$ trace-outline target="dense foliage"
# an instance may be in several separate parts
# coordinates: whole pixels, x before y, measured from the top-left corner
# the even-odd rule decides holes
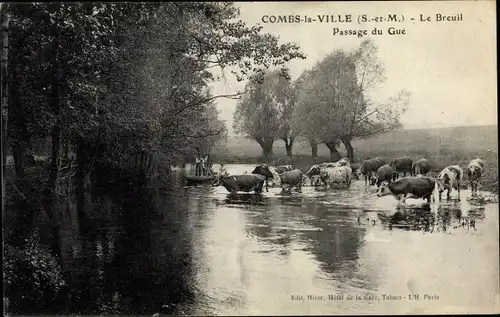
[[[52,145],[51,166],[51,182],[55,182],[62,155],[75,153],[86,172],[96,164],[120,168],[136,168],[143,171],[146,166],[137,166],[138,162],[154,169],[153,162],[158,155],[170,161],[193,154],[194,149],[199,148],[207,152],[225,137],[226,129],[223,122],[218,119],[215,106],[216,98],[233,96],[214,96],[210,89],[210,83],[216,79],[211,71],[214,67],[230,68],[238,80],[245,80],[251,73],[255,78],[262,77],[266,68],[281,65],[294,58],[303,56],[294,44],[279,44],[276,37],[261,32],[261,27],[249,27],[236,19],[240,13],[232,3],[178,3],[74,3],[70,4],[40,3],[15,4],[10,6],[8,77],[9,81],[8,116],[8,140],[12,150],[18,177],[23,175],[30,144],[36,138],[51,138]]]
[[[184,2],[164,3],[127,2],[121,3],[98,3],[94,2],[56,3],[1,3],[2,29],[2,90],[3,145],[13,156],[16,173],[3,174],[3,185],[8,185],[9,206],[16,206],[15,200],[34,207],[22,211],[28,215],[15,214],[13,218],[24,219],[26,228],[32,228],[34,214],[47,215],[54,239],[58,237],[55,204],[75,193],[79,213],[85,213],[83,190],[94,180],[108,176],[113,182],[124,176],[144,179],[156,174],[161,166],[169,167],[171,163],[191,157],[198,150],[208,153],[218,144],[225,141],[226,129],[224,122],[218,119],[216,102],[220,98],[240,95],[214,95],[210,87],[216,79],[213,69],[229,69],[239,81],[247,79],[251,73],[254,79],[261,80],[266,68],[280,66],[292,59],[303,56],[298,46],[290,43],[279,44],[277,37],[262,32],[261,27],[249,26],[238,20],[239,10],[233,3]],[[51,276],[41,277],[40,283],[55,289],[59,280],[56,263],[40,254],[26,253],[30,246],[17,245],[9,249],[9,256],[15,261],[28,261],[36,272],[41,264]],[[48,140],[50,147],[46,163],[40,167],[32,152],[39,140]],[[9,287],[18,283],[19,274],[13,271],[20,263],[9,266]],[[6,150],[2,158],[4,173],[6,169]],[[57,249],[51,252],[57,256]]]

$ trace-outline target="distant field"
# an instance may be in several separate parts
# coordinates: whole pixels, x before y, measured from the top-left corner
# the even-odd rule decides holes
[[[458,164],[465,167],[471,159],[479,156],[486,157],[488,148],[492,150],[487,160],[487,170],[484,179],[484,185],[491,190],[498,191],[498,139],[497,125],[490,126],[481,126],[406,130],[387,133],[362,140],[353,140],[355,160],[360,161],[368,157],[381,156],[387,160],[406,155],[416,159],[424,157],[432,161],[438,170],[452,164]],[[241,137],[229,137],[226,146],[219,149],[214,153],[214,162],[221,161],[228,163],[235,163],[239,162],[252,163],[263,162],[261,148],[255,141]],[[274,145],[274,154],[270,161],[278,163],[292,163],[303,170],[310,164],[327,160],[329,156],[329,149],[323,144],[318,146],[318,158],[311,158],[311,148],[307,142],[301,140],[294,143],[293,158],[287,158],[284,143],[277,140]],[[342,144],[338,149],[342,155],[346,155],[345,149]]]

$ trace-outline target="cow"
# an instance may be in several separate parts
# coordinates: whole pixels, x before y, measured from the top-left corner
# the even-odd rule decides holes
[[[418,175],[425,175],[431,171],[432,167],[430,163],[427,159],[423,158],[421,158],[413,163],[412,170],[413,175],[417,176]]]
[[[365,185],[367,185],[372,178],[374,174],[378,169],[381,166],[385,164],[385,160],[384,159],[379,157],[375,157],[375,158],[368,159],[363,161],[359,169],[359,170],[364,176],[365,181]]]
[[[399,177],[399,173],[401,172],[403,173],[403,177],[406,177],[407,173],[411,176],[413,176],[412,169],[413,165],[413,161],[410,157],[406,156],[402,157],[401,157],[393,159],[390,165],[394,170],[395,171],[393,179],[394,181],[398,179]]]
[[[380,197],[392,194],[398,201],[398,203],[401,203],[405,204],[406,199],[411,198],[423,199],[427,199],[427,202],[430,203],[436,184],[435,179],[428,177],[406,177],[395,181],[388,184],[382,184],[376,196]]]
[[[348,189],[350,187],[352,176],[352,169],[348,166],[338,166],[336,167],[331,167],[325,168],[325,170],[321,172],[320,177],[325,184],[329,184],[331,188],[333,183],[337,183],[335,184],[340,184],[344,183]]]
[[[323,163],[312,165],[309,169],[304,175],[309,178],[311,182],[311,186],[313,186],[313,184],[317,185],[320,180],[320,176],[321,172],[323,172],[325,168],[330,167],[335,167],[336,165],[335,164],[337,163],[329,162],[327,163]]]
[[[213,187],[219,186],[223,186],[228,191],[232,194],[236,194],[238,191],[247,192],[253,191],[257,194],[262,193],[265,180],[266,180],[265,176],[252,174],[246,174],[244,175],[240,175],[220,176],[216,177],[216,178],[212,184]]]
[[[350,166],[350,162],[348,158],[343,158],[334,163],[334,166]]]
[[[255,167],[255,169],[250,173],[261,175],[266,177],[266,191],[268,191],[269,184],[268,183],[269,179],[272,179],[275,184],[279,182],[279,174],[283,173],[285,171],[290,171],[293,169],[291,165],[285,165],[273,167],[274,166],[260,165],[259,165]]]
[[[378,188],[384,182],[390,183],[393,179],[393,175],[395,171],[394,168],[387,164],[385,164],[378,168],[374,178],[371,179],[371,184],[372,186],[376,184]]]
[[[351,163],[350,166],[352,170],[353,179],[359,180],[359,171],[361,164],[357,163]]]
[[[478,184],[484,172],[484,162],[481,158],[478,158],[471,160],[467,168],[467,173],[469,181],[471,186],[471,190],[472,194],[477,193],[477,190]]]
[[[439,194],[439,200],[441,200],[441,195],[443,191],[447,190],[447,199],[450,200],[450,194],[452,189],[456,189],[458,192],[458,197],[460,200],[460,188],[461,182],[463,178],[463,172],[462,168],[458,165],[452,165],[445,168],[441,171],[437,177],[436,182],[438,184]]]
[[[281,174],[280,177],[281,184],[282,190],[285,190],[284,186],[285,184],[289,186],[289,190],[293,189],[291,188],[293,187],[297,187],[299,191],[300,190],[302,185],[304,175],[302,171],[298,169],[295,169],[291,171],[286,171]]]

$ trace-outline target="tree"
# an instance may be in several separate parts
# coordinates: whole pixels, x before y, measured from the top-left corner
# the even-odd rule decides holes
[[[376,103],[369,100],[369,92],[384,80],[382,63],[378,60],[376,47],[371,41],[365,40],[359,48],[351,52],[337,50],[318,63],[310,73],[308,82],[303,89],[298,101],[296,116],[300,118],[304,118],[302,131],[323,141],[330,150],[332,160],[340,157],[337,150],[338,145],[342,142],[346,148],[349,160],[354,161],[354,150],[351,143],[354,138],[362,138],[396,129],[401,126],[399,119],[406,109],[409,102],[410,94],[404,90],[386,103]]]
[[[292,91],[290,84],[289,79],[283,76],[280,70],[270,71],[264,76],[263,81],[259,81],[254,78],[247,83],[246,92],[238,103],[234,115],[234,130],[244,135],[257,141],[262,148],[264,156],[271,155],[274,141],[278,138],[283,138],[287,146],[287,152],[291,153],[294,135],[289,122],[293,107]]]
[[[318,144],[321,142],[319,134],[316,126],[312,124],[306,119],[311,112],[314,111],[314,105],[311,104],[303,94],[305,93],[307,85],[313,77],[313,70],[304,70],[294,83],[294,93],[295,105],[292,117],[292,125],[297,134],[307,139],[310,144],[313,157],[317,157]]]
[[[349,60],[349,56],[343,51],[336,51],[317,64],[309,74],[307,82],[299,95],[296,115],[298,120],[302,120],[302,130],[309,139],[318,140],[324,143],[329,148],[332,161],[340,158],[337,148],[339,144],[339,139],[345,120],[343,114],[345,114],[346,101],[350,96],[349,88],[355,79],[354,67]]]
[[[366,40],[361,43],[359,48],[350,53],[355,65],[356,73],[356,84],[348,90],[353,94],[347,100],[348,104],[345,124],[343,128],[343,132],[339,137],[346,148],[348,156],[351,161],[354,159],[354,151],[351,143],[354,138],[365,138],[377,134],[392,131],[401,127],[400,116],[405,112],[410,101],[411,95],[408,91],[402,91],[384,103],[380,103],[372,102],[369,97],[370,93],[380,84],[385,81],[384,68],[378,57],[378,49],[374,43],[370,40]]]
[[[295,89],[288,77],[280,76],[275,77],[275,102],[278,109],[278,118],[279,130],[278,135],[284,142],[287,156],[292,156],[293,145],[299,131],[293,126],[293,115],[296,103],[295,96]]]
[[[2,22],[2,33],[1,37],[2,49],[1,74],[1,100],[2,122],[2,135],[7,135],[8,101],[8,87],[7,83],[8,73],[8,36],[10,15],[9,12],[9,3],[0,3],[0,14]],[[3,139],[2,148],[2,217],[6,200],[5,193],[5,188],[6,184],[5,180],[6,176],[6,143]]]

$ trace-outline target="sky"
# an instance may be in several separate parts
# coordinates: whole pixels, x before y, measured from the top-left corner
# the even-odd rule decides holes
[[[261,24],[263,31],[279,36],[281,43],[296,42],[307,56],[307,60],[294,60],[288,63],[293,80],[331,52],[337,49],[349,50],[358,47],[365,38],[371,38],[378,47],[379,58],[385,66],[386,81],[371,92],[372,100],[383,102],[403,89],[411,92],[412,96],[407,112],[401,118],[406,129],[497,124],[496,31],[495,1],[465,1],[391,2],[299,2],[237,3],[241,11],[240,19],[249,25]],[[245,82],[239,83],[227,71],[223,80],[213,84],[214,94],[225,94],[234,93],[244,88]],[[219,117],[226,122],[229,132],[233,135],[233,114],[237,101],[230,99],[218,99]],[[315,18],[317,22],[305,23],[262,23],[263,15],[301,15]],[[358,15],[366,14],[370,19],[378,16],[386,17],[390,14],[397,14],[405,22],[377,22],[357,23]],[[341,15],[352,14],[352,23],[319,23],[317,15]],[[334,26],[340,29],[366,29],[369,35],[364,37],[332,35]],[[436,21],[436,14],[455,16],[462,14],[463,20],[458,22]],[[387,35],[387,29],[392,26],[406,30],[405,35]],[[370,36],[371,32],[375,27],[384,31],[384,35]],[[431,18],[430,22],[420,22],[420,15]]]

